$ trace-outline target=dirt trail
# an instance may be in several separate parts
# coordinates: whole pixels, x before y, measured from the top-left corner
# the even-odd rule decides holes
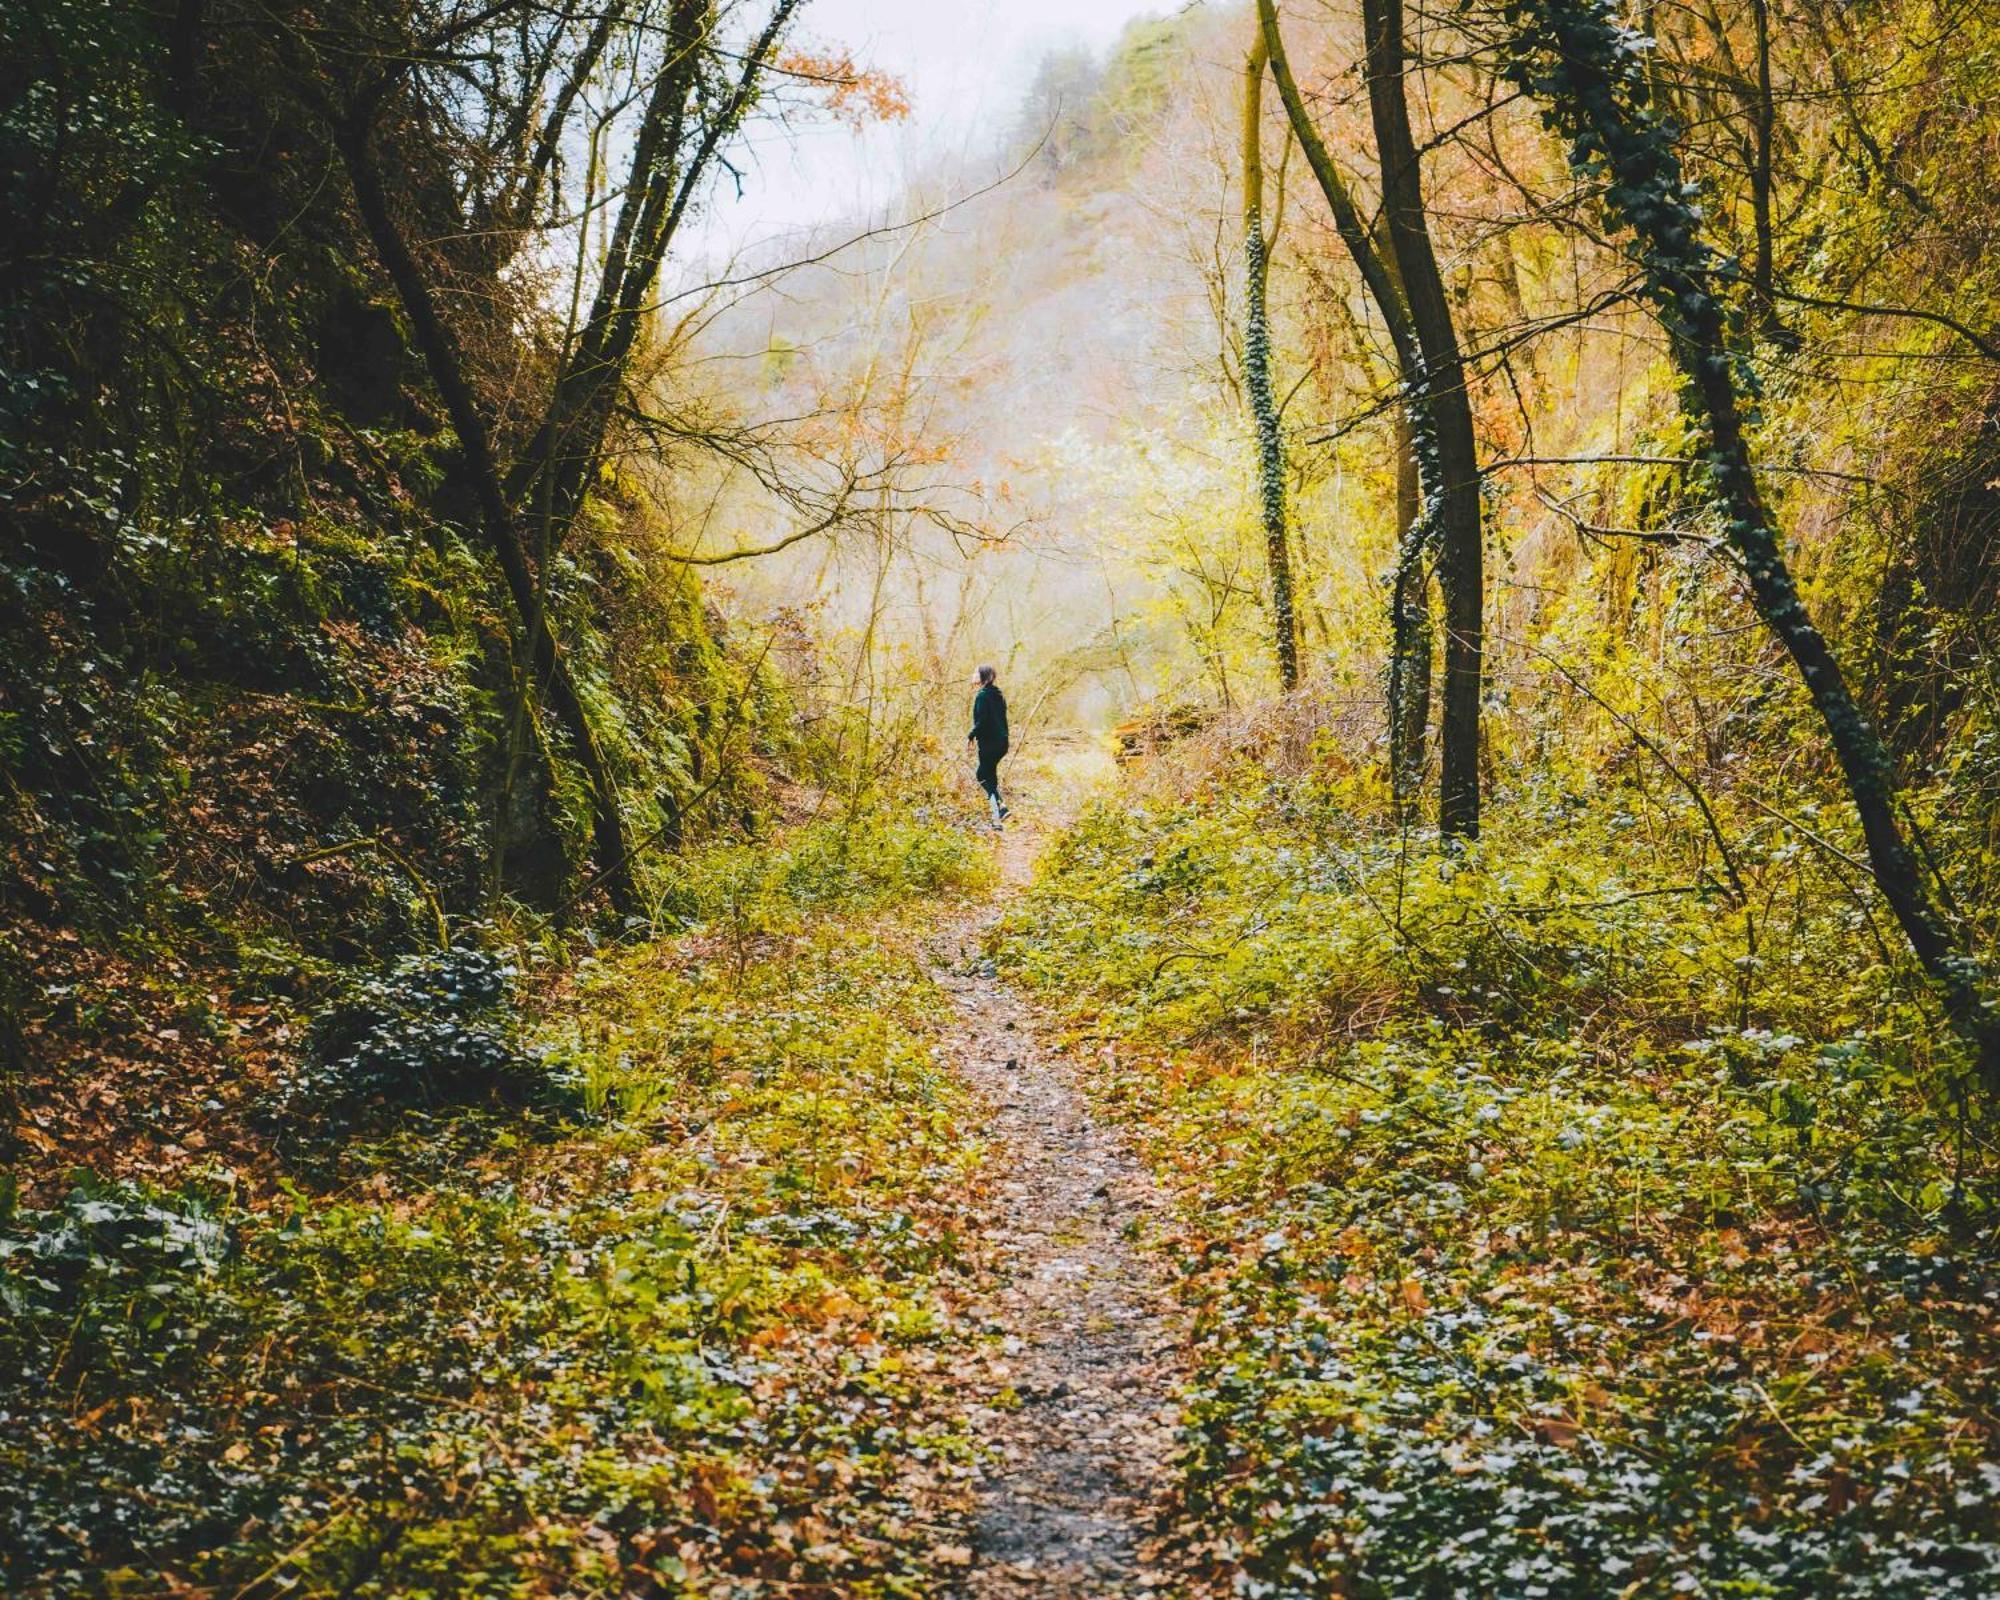
[[[957,1066],[991,1106],[999,1206],[994,1243],[1001,1282],[987,1315],[1001,1339],[1000,1389],[982,1415],[992,1457],[979,1485],[971,1564],[957,1592],[966,1599],[1161,1595],[1179,1592],[1156,1558],[1174,1442],[1173,1387],[1178,1340],[1173,1308],[1156,1271],[1130,1236],[1148,1225],[1158,1206],[1150,1181],[1115,1133],[1095,1120],[1071,1063],[1037,1031],[1034,1008],[997,977],[981,951],[981,938],[1030,873],[1036,840],[1017,831],[1001,844],[1005,881],[1000,897],[945,932],[935,948],[936,976],[956,1008]]]

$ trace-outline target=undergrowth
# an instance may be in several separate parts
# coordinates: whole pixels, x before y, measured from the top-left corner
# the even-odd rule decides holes
[[[1214,1565],[1253,1596],[1988,1596],[2000,1585],[2000,1469],[1994,1451],[1995,1169],[1977,1128],[1959,1119],[1959,1069],[1906,973],[1871,952],[1862,910],[1774,831],[1737,856],[1751,894],[1738,899],[1689,831],[1666,852],[1636,847],[1642,816],[1610,794],[1511,796],[1477,847],[1452,855],[1356,819],[1335,789],[1244,764],[1187,793],[1094,809],[1049,855],[1035,890],[998,936],[1001,961],[1053,998],[1097,1048],[1102,1101],[1131,1124],[1179,1202],[1172,1250],[1197,1331],[1183,1461],[1189,1510],[1216,1531]]]
[[[963,1208],[980,1145],[964,1092],[932,1059],[936,999],[897,917],[902,899],[977,883],[991,867],[967,836],[848,819],[808,829],[761,857],[754,886],[740,851],[696,853],[685,871],[687,931],[601,954],[527,999],[508,1048],[577,1084],[593,1118],[582,1122],[495,1104],[411,1117],[344,1155],[338,1187],[287,1180],[276,1204],[250,1205],[223,1179],[166,1193],[83,1178],[59,1204],[0,1211],[0,1575],[9,1594],[461,1595],[930,1594],[925,1552],[956,1529],[970,1445],[944,1395],[958,1286],[971,1266]],[[475,962],[478,999],[501,975]]]

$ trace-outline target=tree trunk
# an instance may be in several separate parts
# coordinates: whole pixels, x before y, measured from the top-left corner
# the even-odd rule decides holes
[[[723,139],[735,131],[754,102],[762,73],[801,0],[777,0],[764,27],[742,56],[739,79],[724,103],[711,112],[691,152],[687,150],[689,112],[699,110],[697,60],[715,25],[715,0],[673,0],[669,29],[669,52],[636,139],[625,201],[621,207],[591,313],[574,354],[560,374],[550,409],[511,477],[509,491],[518,502],[533,496],[547,510],[549,548],[558,548],[602,458],[605,435],[654,291],[662,261]]]
[[[681,176],[686,120],[704,26],[712,20],[710,0],[673,0],[666,56],[635,138],[624,196],[607,244],[592,308],[572,355],[559,372],[548,413],[515,468],[507,490],[518,504],[533,496],[545,510],[543,542],[553,550],[579,508],[597,464],[618,385],[637,339],[641,312],[672,234],[674,196]]]
[[[1279,31],[1276,0],[1257,0],[1272,72],[1293,131],[1334,217],[1334,225],[1387,328],[1402,386],[1396,434],[1396,572],[1390,596],[1390,665],[1388,671],[1388,743],[1390,747],[1390,781],[1398,809],[1407,814],[1422,780],[1434,650],[1430,612],[1430,560],[1444,506],[1438,449],[1438,407],[1434,390],[1422,382],[1424,362],[1390,243],[1368,231],[1350,190],[1308,113]]]
[[[1415,384],[1431,417],[1438,497],[1434,519],[1446,630],[1441,739],[1440,830],[1447,837],[1476,837],[1479,824],[1479,749],[1483,640],[1483,538],[1480,481],[1469,399],[1455,327],[1428,228],[1418,156],[1410,130],[1404,86],[1405,61],[1401,0],[1363,0],[1369,101],[1381,170],[1384,218],[1421,363]]]
[[[1349,251],[1368,291],[1383,316],[1404,379],[1420,366],[1421,354],[1393,268],[1371,238],[1346,183],[1311,119],[1289,65],[1275,11],[1275,0],[1258,0],[1258,11],[1270,67],[1294,133],[1332,213],[1336,230]]]
[[[1649,295],[1666,329],[1689,414],[1707,436],[1706,470],[1729,545],[1746,575],[1755,609],[1792,659],[1829,736],[1863,832],[1873,878],[1941,999],[1954,1029],[1973,1048],[1987,1092],[2000,1094],[2000,1015],[1989,1001],[1987,975],[1938,909],[1896,815],[1897,783],[1890,752],[1854,700],[1838,662],[1804,606],[1756,474],[1745,432],[1738,365],[1718,295],[1738,271],[1702,240],[1699,213],[1688,200],[1680,160],[1666,129],[1645,111],[1643,74],[1617,9],[1605,0],[1515,0],[1506,13],[1515,29],[1509,75],[1543,100],[1549,120],[1572,138],[1572,163],[1601,162],[1612,179],[1606,198],[1616,220],[1636,234]]]
[[[1246,292],[1244,377],[1257,434],[1261,509],[1270,582],[1276,659],[1281,683],[1288,692],[1299,682],[1298,634],[1287,528],[1285,448],[1272,385],[1267,301],[1268,257],[1262,217],[1261,84],[1268,57],[1261,30],[1249,52],[1244,71],[1242,146]]]
[[[1749,0],[1754,21],[1756,78],[1753,90],[1753,122],[1754,136],[1751,181],[1755,251],[1753,279],[1766,325],[1776,322],[1774,229],[1773,216],[1773,149],[1775,137],[1776,111],[1772,79],[1769,0]]]
[[[547,619],[522,537],[506,498],[484,418],[466,378],[455,343],[436,306],[423,275],[396,224],[370,146],[368,128],[349,125],[335,134],[363,221],[410,320],[415,339],[452,422],[481,511],[488,546],[500,568],[522,623],[525,655],[537,689],[563,727],[592,787],[594,840],[600,877],[615,910],[627,915],[636,909],[616,788],[564,656]]]
[[[1407,413],[1397,413],[1397,449],[1396,512],[1398,540],[1391,604],[1392,641],[1388,680],[1388,714],[1392,794],[1399,817],[1407,817],[1416,803],[1423,777],[1430,706],[1433,646],[1426,536],[1420,509],[1419,471],[1413,430]]]

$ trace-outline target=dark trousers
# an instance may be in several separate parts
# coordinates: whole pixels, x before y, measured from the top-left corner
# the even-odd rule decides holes
[[[978,750],[978,762],[975,775],[978,782],[987,795],[997,801],[999,797],[998,777],[997,772],[999,761],[1008,753],[1005,746],[992,749],[982,746]]]

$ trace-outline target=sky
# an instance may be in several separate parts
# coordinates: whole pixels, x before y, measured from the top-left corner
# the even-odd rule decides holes
[[[1037,63],[1049,49],[1079,43],[1101,54],[1133,17],[1175,9],[1186,0],[807,0],[790,38],[795,46],[845,48],[861,64],[899,77],[912,107],[908,121],[859,133],[827,121],[791,133],[765,128],[747,155],[740,198],[726,180],[718,187],[702,228],[710,258],[839,218],[877,213],[895,202],[907,170],[964,152],[983,153],[1006,131]]]

